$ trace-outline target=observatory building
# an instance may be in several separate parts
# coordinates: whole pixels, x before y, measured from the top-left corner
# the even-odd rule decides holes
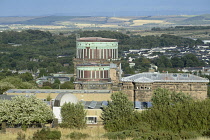
[[[77,38],[76,43],[76,58],[74,59],[75,73],[75,80],[74,85],[75,83],[75,89],[107,89],[111,90],[115,89],[118,90],[118,84],[120,80],[121,70],[121,65],[118,56],[118,41],[115,39],[96,37],[87,37],[83,38]]]
[[[121,80],[122,84],[122,88],[123,92],[127,93],[131,101],[150,101],[155,89],[162,88],[164,88],[170,90],[170,91],[181,92],[185,93],[196,99],[200,99],[202,100],[206,98],[207,98],[207,85],[209,82],[209,80],[198,76],[186,73],[168,73],[150,72],[146,72],[144,73],[140,73],[132,75],[127,77],[123,77]]]

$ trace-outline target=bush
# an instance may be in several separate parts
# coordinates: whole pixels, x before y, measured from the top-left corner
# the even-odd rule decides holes
[[[126,135],[122,132],[109,132],[103,135],[103,137],[105,137],[111,140],[114,139],[126,139]]]
[[[24,132],[25,131],[27,130],[27,125],[23,124],[22,123],[21,128]]]
[[[61,137],[61,132],[56,130],[51,131],[49,128],[45,129],[44,127],[43,129],[39,130],[33,134],[33,140],[46,140],[44,139],[59,140]]]
[[[17,135],[18,135],[16,139],[17,140],[26,140],[26,135],[24,133],[20,132],[18,132]]]
[[[142,133],[140,137],[131,139],[134,140],[149,140],[147,139],[152,140],[179,140],[181,139],[179,135],[179,134],[174,133],[170,131],[150,131],[152,132]]]
[[[76,140],[85,139],[89,137],[89,135],[88,134],[84,134],[80,132],[74,132],[70,133],[70,134],[66,136],[66,138],[70,138],[74,140]]]
[[[207,131],[203,131],[202,136],[205,136],[210,137],[210,130],[205,130]]]
[[[131,139],[133,140],[153,140],[153,133],[151,132],[149,133],[143,133],[140,137],[136,138]]]
[[[197,132],[193,131],[181,131],[179,135],[180,135],[181,139],[190,139],[195,138],[199,136],[200,136]]]
[[[138,137],[142,134],[137,130],[125,130],[121,132],[127,137],[132,137],[133,138]]]
[[[175,140],[180,140],[180,138],[179,134],[174,133],[170,131],[166,131],[162,130],[163,131],[157,131],[153,132],[153,139],[158,140],[170,140],[168,139]]]

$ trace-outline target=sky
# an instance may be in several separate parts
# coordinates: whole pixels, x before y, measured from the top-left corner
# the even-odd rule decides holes
[[[54,15],[87,16],[142,16],[165,15],[186,15],[210,14],[210,0],[0,0],[0,16],[41,16]]]

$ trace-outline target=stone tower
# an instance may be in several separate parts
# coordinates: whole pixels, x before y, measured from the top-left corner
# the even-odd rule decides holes
[[[75,89],[99,89],[118,90],[118,84],[121,77],[121,65],[120,61],[118,57],[118,41],[115,39],[96,37],[85,37],[83,38],[77,38],[76,43],[76,58],[74,59],[75,77]]]

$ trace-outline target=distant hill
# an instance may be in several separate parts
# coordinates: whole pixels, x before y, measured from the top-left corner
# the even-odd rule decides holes
[[[56,26],[62,26],[62,28],[85,28],[89,29],[100,28],[138,28],[140,27],[145,28],[150,27],[148,28],[155,27],[168,27],[172,26],[193,25],[198,25],[203,26],[201,25],[209,26],[210,24],[210,14],[205,14],[207,15],[182,15],[160,16],[137,16],[115,17],[110,17],[78,16],[54,16],[32,17],[0,17],[0,25],[9,25],[13,24],[28,25],[34,25],[41,26],[45,25]]]
[[[207,15],[202,15],[191,17],[179,22],[179,24],[183,24],[186,25],[190,24],[193,25],[197,25],[210,24],[210,14],[205,14]]]
[[[45,17],[39,17],[23,21],[14,22],[13,24],[19,24],[34,25],[52,25],[55,23],[53,22],[64,21],[70,21],[75,18],[77,18],[77,16],[47,16]],[[82,16],[79,18],[88,18],[88,16]]]
[[[38,18],[40,17],[0,17],[0,24],[13,24],[18,22],[22,22],[34,19]]]

